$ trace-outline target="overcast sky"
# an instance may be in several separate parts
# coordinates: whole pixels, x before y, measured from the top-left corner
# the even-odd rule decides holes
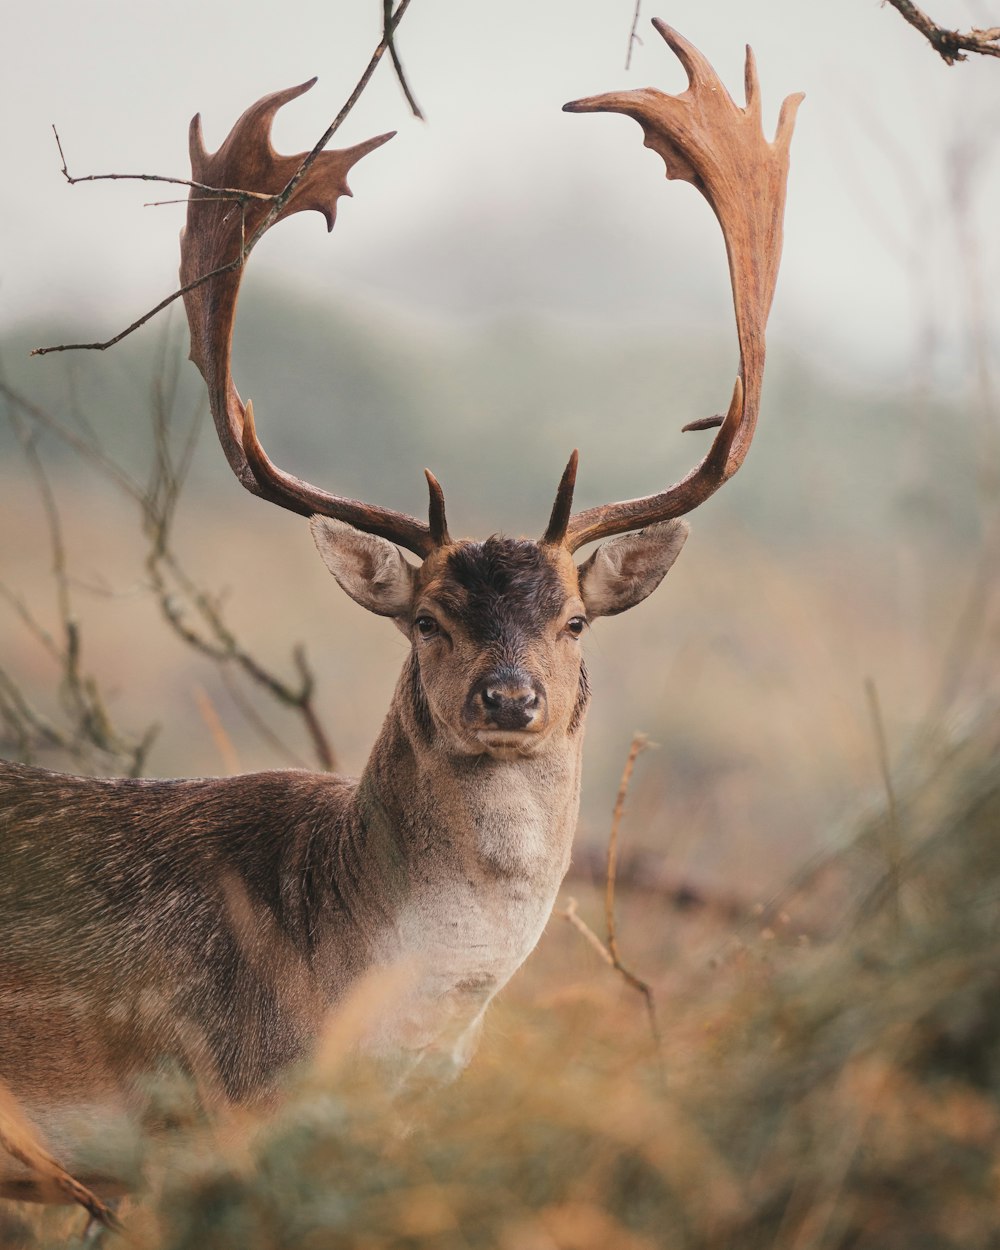
[[[972,204],[967,222],[983,291],[996,290],[1000,231],[1000,61],[984,59],[948,69],[893,10],[873,0],[642,0],[642,39],[627,73],[623,65],[634,0],[508,0],[490,5],[452,0],[413,0],[397,38],[427,125],[411,119],[387,64],[335,142],[344,145],[391,128],[399,137],[357,166],[334,235],[327,239],[320,217],[302,215],[273,232],[254,256],[254,271],[339,297],[382,302],[424,319],[477,318],[508,309],[533,309],[557,317],[731,326],[724,248],[711,212],[692,188],[664,181],[662,162],[642,147],[640,129],[626,118],[563,115],[559,106],[574,97],[633,85],[682,90],[683,74],[648,22],[660,15],[698,44],[742,103],[742,47],[755,47],[769,128],[786,93],[807,92],[794,141],[784,260],[771,333],[836,370],[898,379],[917,359],[919,323],[929,310],[940,343],[962,340],[953,192],[956,167],[967,172]],[[0,329],[40,316],[110,334],[169,291],[174,283],[181,207],[142,208],[145,200],[169,198],[171,190],[133,183],[66,186],[49,126],[58,125],[72,173],[153,172],[187,176],[187,121],[200,110],[209,147],[216,146],[243,108],[264,93],[319,75],[314,91],[285,108],[274,130],[279,151],[306,150],[338,109],[378,40],[379,0],[287,0],[286,4],[50,0],[8,12],[1,82],[5,192],[0,199]],[[952,25],[988,24],[989,6],[969,0],[934,0],[934,17]],[[919,266],[911,261],[918,241],[926,246]]]

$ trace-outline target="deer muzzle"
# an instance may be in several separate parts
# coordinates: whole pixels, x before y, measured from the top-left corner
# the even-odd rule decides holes
[[[473,686],[466,704],[465,715],[466,723],[472,728],[485,731],[496,730],[512,733],[538,732],[544,727],[546,703],[544,687],[521,669],[495,671],[484,676]]]

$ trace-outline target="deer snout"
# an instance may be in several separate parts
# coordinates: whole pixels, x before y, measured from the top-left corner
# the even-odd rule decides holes
[[[469,710],[474,720],[484,727],[514,731],[527,729],[542,715],[545,696],[539,685],[523,673],[493,674],[481,680],[472,691]]]

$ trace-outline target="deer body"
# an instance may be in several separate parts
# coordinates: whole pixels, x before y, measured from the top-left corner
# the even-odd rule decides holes
[[[0,761],[0,1053],[15,1090],[29,1102],[46,1098],[49,1073],[67,1061],[63,1029],[49,1030],[54,1054],[38,1056],[41,1019],[33,1019],[32,1002],[51,1025],[53,992],[89,1040],[82,1069],[67,1082],[81,1099],[147,1071],[168,1053],[183,1059],[228,1097],[241,1099],[266,1091],[285,1065],[307,1053],[327,1011],[365,974],[377,968],[405,967],[408,987],[397,1007],[374,1024],[368,1048],[381,1054],[422,1054],[444,1033],[455,1044],[532,950],[546,922],[568,864],[578,808],[582,730],[529,761],[460,756],[450,762],[413,735],[412,678],[406,673],[361,781],[296,771],[181,781],[77,778]]]
[[[524,558],[548,595],[557,646],[576,655],[561,681],[543,686],[548,733],[485,729],[492,746],[477,748],[477,730],[436,721],[433,705],[443,695],[424,674],[416,648],[404,667],[385,723],[360,781],[299,771],[176,781],[79,778],[0,761],[0,1071],[24,1107],[67,1160],[75,1157],[74,1123],[104,1124],[139,1104],[146,1079],[167,1060],[188,1071],[208,1098],[243,1101],[268,1094],[286,1066],[307,1055],[328,1014],[363,976],[382,970],[397,974],[395,993],[368,1021],[361,1045],[400,1072],[429,1061],[437,1074],[464,1065],[486,1006],[531,952],[544,928],[568,864],[578,809],[582,738],[588,694],[578,642],[560,627],[578,601],[550,597],[558,580],[533,543],[454,544],[466,566],[470,549]],[[523,626],[539,587],[531,579],[519,602],[507,566],[489,571],[507,618],[496,624],[494,646],[527,664]],[[0,1194],[31,1196],[22,1167],[0,1163]],[[335,537],[357,546],[356,532],[334,526]],[[444,650],[438,634],[424,646]]]
[[[32,1002],[52,1026],[53,994],[64,1001],[67,1015],[94,1040],[80,1071],[68,1082],[81,1097],[151,1068],[175,1049],[236,1099],[265,1091],[284,1066],[307,1053],[325,1014],[365,972],[400,965],[413,969],[407,1009],[381,1022],[370,1047],[382,1053],[422,1051],[438,1039],[437,1019],[471,1023],[529,954],[543,929],[568,863],[578,797],[579,762],[571,760],[555,818],[547,819],[543,796],[513,763],[492,763],[468,772],[475,785],[456,784],[450,800],[464,805],[487,790],[504,796],[491,817],[450,826],[447,805],[430,796],[420,815],[386,825],[360,815],[358,786],[319,774],[285,772],[180,782],[93,781],[0,762],[1,829],[17,824],[18,840],[0,851],[3,963],[0,1002],[0,1051],[16,1092],[43,1099],[54,1068],[66,1074],[65,1032],[32,1017]],[[40,1059],[37,1038],[49,1032],[53,1053]]]
[[[332,226],[349,167],[391,135],[342,151],[287,158],[273,151],[269,130],[276,110],[313,84],[272,94],[246,110],[216,154],[206,153],[197,117],[191,127],[193,190],[181,250],[192,359],[203,374],[221,447],[242,486],[266,500],[308,517],[321,556],[340,586],[365,609],[393,620],[411,646],[386,722],[359,782],[305,771],[186,781],[91,780],[0,763],[0,1075],[60,1150],[73,1147],[73,1118],[120,1114],[165,1058],[190,1072],[208,1099],[242,1100],[268,1093],[285,1067],[308,1054],[327,1016],[369,972],[391,971],[393,988],[363,1030],[363,1049],[407,1067],[441,1056],[452,1068],[467,1061],[484,1008],[535,947],[567,868],[579,801],[581,750],[589,693],[579,641],[591,620],[628,610],[650,595],[670,568],[688,533],[682,519],[739,469],[754,433],[764,358],[764,330],[776,279],[795,97],[784,103],[774,144],[762,137],[756,72],[748,49],[745,110],[736,107],[706,60],[674,31],[655,23],[688,70],[689,90],[675,97],[649,89],[578,100],[568,111],[620,111],[637,119],[671,176],[690,180],[710,201],[726,238],[740,347],[740,368],[727,415],[693,424],[721,427],[703,461],[681,481],[657,494],[572,512],[576,452],[563,473],[547,529],[538,541],[493,537],[481,543],[450,538],[441,487],[429,472],[429,522],[320,490],[271,464],[231,376],[231,339],[243,266],[260,230],[302,209],[318,209]],[[0,1160],[0,1196],[33,1196],[30,1177]],[[573,553],[598,540],[604,543],[579,565]],[[232,192],[210,188],[240,188],[254,195],[235,206]]]

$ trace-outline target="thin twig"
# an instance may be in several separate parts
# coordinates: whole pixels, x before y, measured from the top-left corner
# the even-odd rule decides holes
[[[200,715],[218,751],[228,775],[236,775],[240,770],[238,753],[211,698],[202,685],[196,684],[194,688],[194,697]]]
[[[50,546],[52,557],[52,571],[56,584],[56,594],[60,618],[69,636],[71,632],[72,612],[68,579],[66,553],[61,520],[54,490],[38,451],[35,440],[24,427],[22,418],[11,408],[8,414],[20,442],[31,473],[35,480],[49,532]]]
[[[321,769],[335,771],[336,760],[328,739],[318,719],[313,701],[314,679],[300,644],[293,651],[293,659],[300,678],[299,686],[293,686],[265,668],[256,658],[243,648],[222,617],[218,603],[189,579],[169,549],[151,553],[147,561],[150,583],[167,622],[185,643],[218,664],[233,663],[277,701],[299,713],[311,738]],[[210,630],[207,638],[189,625],[164,573],[167,569]]]
[[[248,256],[267,230],[275,222],[297,186],[353,109],[378,66],[411,0],[400,0],[398,7],[383,32],[383,36],[354,89],[337,115],[301,163],[284,188],[274,199],[269,210],[246,244],[244,255]]]
[[[887,801],[887,821],[886,854],[888,869],[890,904],[894,926],[899,929],[901,922],[901,907],[900,896],[902,855],[897,803],[891,773],[886,733],[877,688],[873,679],[869,677],[864,682],[878,755],[879,765]]]
[[[626,70],[630,69],[631,62],[634,46],[638,42],[641,46],[642,41],[637,32],[641,13],[641,0],[636,0],[629,37],[625,65]]]
[[[605,916],[607,932],[607,945],[615,966],[629,982],[646,994],[651,1003],[649,987],[622,966],[618,949],[614,909],[618,851],[618,837],[626,799],[636,759],[649,743],[644,734],[636,733],[633,738],[621,778],[614,808],[608,843],[605,900]]]
[[[311,740],[320,767],[326,771],[336,771],[336,756],[314,706],[315,680],[302,645],[293,648],[292,658],[300,681],[293,685],[266,669],[240,642],[224,621],[219,600],[193,582],[170,549],[170,537],[180,493],[189,468],[200,423],[193,421],[183,442],[179,456],[174,456],[171,427],[178,378],[176,368],[168,377],[165,357],[154,379],[152,402],[154,458],[148,483],[141,502],[144,529],[150,543],[147,564],[150,581],[166,620],[185,642],[221,666],[234,662],[251,680],[265,689],[275,700],[295,711],[301,718]],[[209,636],[188,624],[173,591],[178,587],[186,601],[194,607]]]
[[[72,744],[58,729],[31,707],[23,693],[8,673],[0,667],[0,712],[12,734],[16,736],[19,753],[24,757],[30,757],[31,747],[39,743],[72,751]]]
[[[575,897],[569,896],[565,909],[559,914],[565,919],[579,932],[603,961],[607,963],[609,967],[614,967],[614,961],[606,946],[599,937],[579,915],[577,910],[578,904]]]
[[[0,673],[0,715],[17,738],[20,752],[28,755],[35,743],[58,747],[80,760],[89,758],[91,747],[112,758],[125,761],[132,776],[140,772],[157,727],[149,727],[138,741],[118,733],[107,710],[98,682],[83,669],[80,628],[73,614],[66,549],[57,499],[35,442],[36,426],[29,432],[25,423],[32,415],[14,402],[8,402],[8,417],[22,445],[30,474],[35,482],[48,527],[58,614],[63,638],[59,641],[35,619],[28,606],[0,583],[0,595],[7,600],[61,670],[60,701],[72,729],[65,734],[37,714],[9,676]]]
[[[576,899],[570,898],[566,907],[558,914],[569,922],[585,939],[607,964],[619,973],[626,983],[643,995],[662,1076],[662,1043],[652,987],[623,964],[619,952],[614,914],[618,837],[625,803],[636,759],[649,744],[645,735],[637,733],[633,738],[622,775],[615,803],[607,853],[605,911],[607,938],[603,942],[578,914]]]
[[[402,0],[385,26],[382,38],[351,94],[327,129],[302,161],[281,192],[274,196],[258,195],[254,197],[270,202],[270,206],[252,235],[244,240],[240,253],[233,261],[199,277],[176,290],[112,338],[101,342],[63,344],[32,349],[31,356],[40,356],[55,352],[82,350],[104,351],[115,345],[140,328],[160,312],[187,293],[214,279],[242,267],[265,233],[275,222],[302,179],[353,109],[385,53],[390,47],[394,33],[412,0]],[[237,201],[248,193],[237,192],[231,196]],[[215,188],[200,188],[211,191]]]
[[[8,399],[11,417],[30,456],[30,440],[20,424],[22,416],[62,440],[138,505],[143,533],[148,541],[146,586],[152,590],[165,620],[185,643],[222,667],[233,664],[277,701],[300,716],[321,769],[336,771],[335,753],[315,707],[315,679],[302,647],[293,648],[292,657],[298,680],[287,681],[267,669],[241,643],[224,619],[220,598],[199,586],[184,568],[171,548],[171,533],[183,484],[189,469],[201,423],[197,411],[178,442],[172,428],[178,381],[176,364],[170,370],[165,345],[159,369],[154,377],[151,398],[153,457],[147,481],[141,485],[104,451],[96,435],[85,427],[81,434],[25,399],[0,379],[0,395]],[[0,704],[0,714],[21,742],[43,741],[79,754],[80,741],[127,756],[129,772],[138,772],[152,741],[152,729],[134,747],[113,730],[95,681],[79,669],[79,634],[68,612],[68,577],[60,580],[60,598],[65,644],[49,636],[22,600],[0,582],[0,592],[61,667],[64,677],[64,691],[76,728],[76,738],[55,739],[40,717],[30,711],[23,697],[9,690]],[[38,479],[54,540],[54,562],[65,570],[58,517],[53,515],[54,497]],[[31,464],[37,476],[42,467]]]
[[[0,598],[4,599],[19,617],[28,630],[42,646],[57,662],[61,664],[61,654],[58,646],[51,634],[34,616],[26,603],[9,587],[4,583],[0,583]]]
[[[30,356],[41,356],[56,352],[83,350],[103,351],[114,346],[141,327],[179,298],[209,281],[237,269],[245,263],[246,250],[229,263],[199,277],[176,290],[116,335],[105,341],[87,343],[63,344],[32,349]]]
[[[425,120],[424,115],[416,101],[411,90],[394,41],[393,4],[393,0],[383,0],[383,35],[388,44],[393,66],[397,76],[398,81],[413,115],[420,120]]]
[[[112,1209],[68,1172],[62,1166],[49,1152],[35,1125],[28,1119],[15,1096],[4,1082],[0,1080],[0,1148],[24,1166],[43,1183],[55,1187],[67,1198],[87,1210],[91,1217],[109,1229],[118,1230],[120,1225]]]
[[[286,759],[292,767],[305,769],[309,767],[304,759],[291,749],[271,728],[240,689],[228,668],[220,667],[219,672],[220,678],[228,694],[245,720],[268,746]]]
[[[970,52],[991,56],[1000,57],[1000,26],[989,28],[974,28],[968,33],[949,30],[938,25],[909,0],[888,0],[889,4],[898,11],[903,18],[923,35],[946,63],[950,65],[967,59],[965,53]]]
[[[144,202],[142,207],[146,208],[151,207],[158,207],[194,203],[204,203],[213,202],[213,197],[203,196],[198,197],[184,197],[159,201]]]
[[[0,378],[0,394],[38,425],[49,430],[84,459],[97,467],[133,500],[140,501],[144,492],[137,482],[103,451],[97,438],[91,430],[85,428],[81,436],[46,410],[28,399]]]
[[[293,648],[293,659],[299,672],[302,683],[295,706],[296,706],[310,735],[321,769],[334,773],[337,769],[337,761],[328,737],[316,713],[313,697],[315,686],[315,678],[307,659],[304,645],[300,643]]]
[[[169,176],[150,174],[127,174],[115,173],[72,176],[68,173],[67,163],[57,128],[53,123],[52,128],[62,162],[61,171],[70,186],[86,182],[110,180],[133,180],[158,182],[184,186],[206,193],[206,198],[217,199],[253,199],[265,201],[273,198],[271,194],[235,188],[217,188],[192,180]]]

